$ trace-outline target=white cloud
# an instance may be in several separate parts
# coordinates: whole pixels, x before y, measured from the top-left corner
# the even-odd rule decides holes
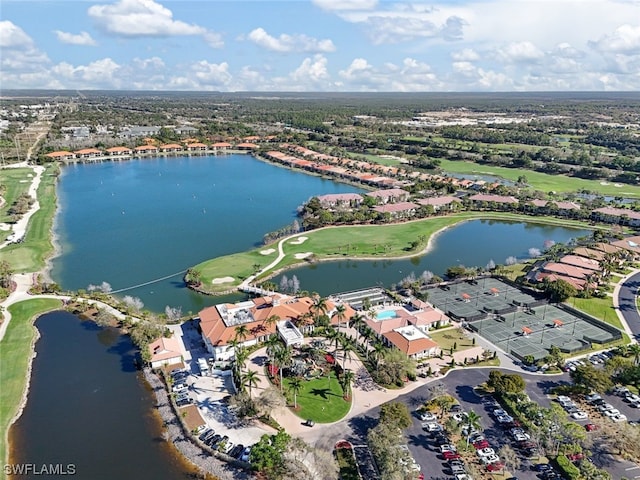
[[[123,68],[110,58],[104,58],[85,65],[74,66],[66,62],[60,63],[52,67],[51,72],[70,88],[123,88],[124,85],[123,80],[124,75],[119,75]]]
[[[313,84],[318,84],[319,82],[323,82],[329,79],[329,74],[327,68],[328,60],[322,55],[316,55],[312,58],[306,57],[299,67],[291,73],[291,78],[295,81],[304,84],[310,82]]]
[[[462,62],[466,62],[475,61],[480,59],[480,56],[474,49],[468,48],[461,49],[463,50],[453,52],[451,56],[454,60]]]
[[[530,41],[522,41],[520,42],[513,42],[497,50],[496,55],[499,60],[505,63],[517,63],[522,62],[526,63],[539,61],[544,57],[544,53]]]
[[[365,58],[355,58],[346,69],[340,70],[338,74],[343,80],[342,85],[344,90],[363,91],[392,91],[397,92],[420,91],[432,91],[440,89],[444,89],[444,85],[433,72],[429,65],[407,56],[399,66],[393,63],[386,63],[379,67],[372,66]]]
[[[630,54],[640,53],[640,25],[634,26],[627,24],[619,26],[612,34],[605,35],[595,42],[590,42],[590,45],[600,51],[607,52]]]
[[[84,31],[83,31],[78,34],[74,34],[57,30],[54,31],[54,32],[60,42],[67,44],[83,46],[96,46],[97,44],[90,34]]]
[[[319,40],[302,34],[290,35],[286,34],[282,34],[277,38],[270,35],[262,28],[257,28],[249,33],[248,39],[260,46],[271,51],[284,52],[326,53],[335,51],[335,46],[330,39]]]
[[[160,37],[183,36],[202,36],[210,46],[217,48],[222,46],[222,40],[219,34],[212,32],[201,26],[173,19],[173,11],[152,0],[119,0],[115,3],[107,5],[93,5],[88,10],[88,14],[100,28],[113,35],[125,37]]]
[[[361,10],[368,10],[374,8],[377,4],[377,0],[312,0],[312,3],[325,10],[332,11]]]
[[[20,74],[37,72],[43,69],[50,61],[46,54],[39,50],[30,36],[24,32],[24,30],[10,21],[0,21],[0,48],[2,48],[0,59],[0,80],[3,80],[7,74],[16,73]]]
[[[206,86],[224,89],[230,85],[232,80],[232,76],[229,72],[229,66],[227,62],[223,62],[219,64],[211,63],[203,60],[194,64],[191,69],[195,78],[201,86]]]

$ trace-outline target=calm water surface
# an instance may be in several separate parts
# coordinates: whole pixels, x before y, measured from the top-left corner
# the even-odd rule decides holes
[[[400,281],[412,272],[418,277],[425,269],[442,276],[448,267],[461,264],[469,267],[476,266],[485,267],[491,259],[497,264],[504,264],[507,257],[513,256],[520,260],[530,258],[529,248],[544,250],[546,241],[565,242],[573,238],[591,234],[589,230],[572,229],[527,223],[489,220],[473,220],[449,228],[436,237],[431,251],[424,255],[402,260],[358,261],[350,260],[321,263],[288,271],[283,274],[290,278],[295,275],[299,278],[301,289],[316,292],[323,296],[336,292],[342,292],[376,285],[389,286]],[[278,275],[273,281],[278,285],[283,275]]]
[[[62,247],[62,255],[53,261],[52,278],[67,289],[85,288],[90,284],[109,282],[114,290],[136,285],[179,272],[210,258],[247,250],[260,244],[264,234],[290,224],[296,217],[296,208],[312,196],[330,193],[363,192],[356,187],[268,164],[247,155],[227,155],[223,156],[177,157],[75,165],[64,168],[58,187],[59,203],[56,231]],[[180,273],[161,282],[127,291],[121,294],[140,297],[149,310],[163,311],[165,306],[182,306],[183,312],[196,311],[221,300],[195,293],[186,288]]]
[[[135,350],[130,340],[113,329],[104,329],[66,312],[58,311],[43,315],[35,323],[42,336],[37,342],[28,401],[22,416],[12,429],[12,461],[21,463],[48,464],[74,464],[76,469],[75,479],[161,479],[174,480],[190,478],[185,467],[161,438],[160,424],[152,415],[152,394],[139,379],[140,373],[135,370],[133,362]]]

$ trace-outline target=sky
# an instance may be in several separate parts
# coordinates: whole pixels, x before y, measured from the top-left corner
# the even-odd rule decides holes
[[[442,0],[438,2],[365,0],[246,1],[242,0],[76,0],[70,1],[2,0],[0,4],[0,89],[72,89],[214,91],[480,92],[531,91],[640,91],[640,0]]]

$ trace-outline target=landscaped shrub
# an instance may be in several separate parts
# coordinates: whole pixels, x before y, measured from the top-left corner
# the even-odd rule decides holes
[[[561,473],[562,473],[570,480],[576,480],[580,478],[580,472],[579,468],[572,463],[565,455],[558,455],[556,458],[556,462]]]

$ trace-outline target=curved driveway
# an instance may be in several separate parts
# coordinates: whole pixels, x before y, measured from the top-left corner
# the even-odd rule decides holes
[[[636,272],[622,282],[617,290],[618,311],[622,316],[627,324],[631,333],[633,339],[637,342],[640,338],[640,314],[636,305],[636,295],[640,287],[640,272]]]

